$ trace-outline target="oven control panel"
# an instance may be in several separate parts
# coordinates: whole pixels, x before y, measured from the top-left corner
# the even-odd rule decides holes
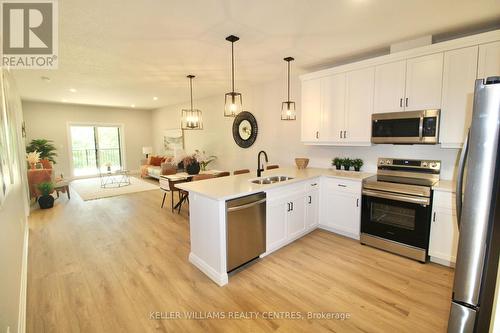
[[[439,171],[441,166],[441,161],[437,160],[427,160],[405,159],[382,158],[378,158],[378,168],[382,167],[411,168],[434,170]]]

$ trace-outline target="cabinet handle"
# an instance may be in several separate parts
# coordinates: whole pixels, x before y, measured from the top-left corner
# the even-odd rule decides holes
[[[403,98],[400,98],[400,107],[403,107]]]
[[[309,202],[307,203],[311,204],[312,202],[312,197],[310,196],[308,196],[309,200]]]
[[[408,96],[405,100],[405,106],[408,107]]]
[[[293,211],[294,207],[293,206],[293,202],[289,203],[291,204],[291,211]]]
[[[434,212],[433,215],[433,222],[437,221],[436,220],[436,212]]]
[[[287,207],[287,212],[290,212],[291,208],[290,209],[291,205],[290,207],[290,202],[287,203],[288,209]]]
[[[319,139],[319,131],[316,131],[316,138]]]
[[[339,134],[339,138],[342,138],[342,131],[340,131]]]
[[[317,183],[312,183],[311,186],[317,186]]]
[[[346,185],[342,184],[338,184],[339,187],[348,187]]]
[[[359,207],[359,198],[357,198],[356,205],[356,207]]]
[[[344,139],[346,139],[346,135],[347,131],[344,130]]]

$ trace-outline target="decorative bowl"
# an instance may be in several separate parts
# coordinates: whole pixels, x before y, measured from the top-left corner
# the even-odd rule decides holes
[[[308,162],[309,164],[309,159],[307,158],[295,158],[295,162],[298,169],[303,169],[307,168]]]

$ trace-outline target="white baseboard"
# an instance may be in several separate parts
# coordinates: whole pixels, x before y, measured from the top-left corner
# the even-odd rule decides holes
[[[26,319],[27,297],[27,283],[28,261],[28,255],[29,233],[29,229],[27,221],[21,221],[25,226],[24,241],[23,245],[22,264],[21,274],[20,293],[19,311],[18,320],[18,333],[25,333],[26,329]]]
[[[228,274],[226,273],[221,274],[215,270],[204,261],[193,253],[191,252],[190,251],[189,257],[189,261],[200,270],[204,273],[217,284],[220,286],[225,286],[228,282]]]
[[[452,258],[448,259],[444,259],[432,256],[430,256],[430,261],[441,265],[450,267],[454,268],[455,267],[455,263]]]
[[[349,232],[335,228],[319,224],[318,228],[328,231],[344,236],[358,240],[360,239],[360,235],[355,233]]]

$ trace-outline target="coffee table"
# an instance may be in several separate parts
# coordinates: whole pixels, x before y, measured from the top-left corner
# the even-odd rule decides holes
[[[129,174],[129,170],[122,169],[122,170],[111,171],[103,173],[100,173],[101,187],[104,188],[114,188],[127,186],[131,184]]]

